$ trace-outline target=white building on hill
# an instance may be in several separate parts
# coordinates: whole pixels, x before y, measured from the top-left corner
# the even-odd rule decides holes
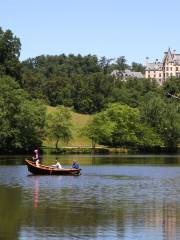
[[[154,63],[149,63],[147,57],[146,59],[145,68],[146,66],[145,73],[145,78],[151,78],[156,79],[159,84],[163,84],[163,82],[167,80],[170,77],[180,77],[180,54],[177,54],[175,49],[172,53],[169,47],[168,52],[167,52],[164,53],[164,57],[162,62],[159,62],[157,58]]]

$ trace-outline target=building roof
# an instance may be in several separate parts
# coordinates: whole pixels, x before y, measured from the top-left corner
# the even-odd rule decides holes
[[[154,61],[156,62],[150,63],[146,61],[146,71],[162,71],[163,69],[163,65],[164,67],[165,63],[172,63],[174,65],[180,65],[180,54],[177,54],[175,49],[174,51],[173,49],[173,52],[171,52],[170,47],[167,52],[163,53],[165,54],[162,62],[158,62],[158,60]]]
[[[143,78],[144,78],[144,74],[143,74],[140,72],[135,72],[128,69],[124,70],[113,70],[111,74],[112,76],[119,77],[124,77],[124,78],[128,77]]]
[[[159,62],[154,62],[156,63],[147,63],[146,66],[146,70],[148,70],[161,71],[163,68],[163,64]]]
[[[176,50],[175,49],[172,53],[169,47],[168,52],[165,52],[165,55],[163,61],[164,64],[167,60],[168,64],[169,62],[175,65],[180,65],[180,54],[176,54]]]

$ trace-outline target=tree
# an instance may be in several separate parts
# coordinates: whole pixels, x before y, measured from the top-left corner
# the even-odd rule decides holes
[[[104,56],[100,58],[99,63],[100,68],[102,69],[104,74],[107,74],[110,68],[110,64],[113,60],[113,58],[111,58],[109,59]]]
[[[145,102],[141,107],[142,117],[144,121],[154,128],[164,141],[164,144],[168,151],[176,151],[177,147],[180,142],[180,106],[175,103],[167,102],[163,99],[158,96],[152,96],[152,94],[148,94]]]
[[[124,56],[118,58],[116,62],[110,62],[113,60],[103,57],[98,60],[97,56],[92,55],[82,56],[79,53],[77,56],[70,54],[67,56],[62,54],[57,56],[39,56],[35,58],[26,60],[22,63],[23,67],[22,82],[22,87],[29,92],[32,98],[43,98],[46,102],[52,106],[62,105],[74,108],[77,112],[84,113],[96,113],[102,110],[109,102],[118,102],[126,104],[132,107],[138,107],[144,97],[149,91],[156,92],[160,91],[157,83],[148,79],[137,79],[131,78],[124,80],[112,77],[110,73],[114,70],[122,70],[130,67],[126,64],[126,60]]]
[[[92,147],[95,148],[95,145],[98,143],[102,143],[103,145],[103,142],[107,143],[107,142],[111,143],[112,141],[112,135],[115,125],[113,122],[111,122],[103,112],[96,114],[93,119],[87,126],[82,129],[82,134],[86,136],[91,139],[92,143]]]
[[[145,73],[145,66],[144,66],[141,64],[134,62],[132,62],[131,69],[132,67],[132,71],[144,73],[143,74]]]
[[[39,100],[34,100],[28,101],[30,100],[24,100],[24,101],[21,105],[21,109],[19,114],[17,116],[13,116],[16,122],[17,128],[18,129],[20,133],[16,138],[16,146],[18,146],[22,147],[27,151],[38,147],[40,148],[42,144],[42,141],[44,137],[44,133],[45,119],[46,108],[43,103]]]
[[[27,152],[32,150],[32,148],[41,146],[43,135],[43,131],[45,119],[45,108],[40,101],[30,101],[26,92],[20,88],[18,84],[15,80],[7,76],[0,78],[0,123],[1,127],[0,132],[0,152]]]
[[[128,64],[127,66],[125,56],[122,56],[118,57],[116,61],[118,71],[119,70],[126,70],[124,69],[128,68]]]
[[[71,120],[71,115],[70,110],[64,107],[58,107],[57,111],[56,111],[47,115],[46,128],[46,134],[48,139],[56,140],[55,141],[55,145],[56,151],[58,148],[58,144],[60,140],[61,140],[66,143],[67,143],[71,140],[72,136],[71,127],[72,127]]]
[[[162,146],[163,142],[161,141],[160,137],[153,128],[141,122],[139,109],[135,108],[132,108],[126,105],[123,105],[116,103],[109,105],[103,112],[96,114],[93,120],[85,129],[85,134],[91,139],[93,144],[97,143],[113,147],[118,147],[122,146],[127,147],[134,147],[147,150],[151,148]]]
[[[37,72],[35,73],[31,70],[27,70],[22,73],[21,84],[22,87],[23,85],[23,89],[27,91],[30,95],[32,99],[42,99],[47,100],[47,98],[45,94],[43,92],[44,86],[46,82],[45,80],[46,80],[42,73]]]
[[[19,61],[19,60],[21,45],[19,38],[13,35],[13,33],[9,30],[3,31],[0,27],[0,76],[7,75],[14,77],[14,78],[19,80],[21,76],[21,65]]]
[[[138,109],[129,107],[129,106],[116,103],[113,104],[110,104],[106,110],[105,109],[105,113],[111,121],[115,123],[116,127],[114,130],[112,138],[112,142],[113,146],[128,146],[133,147],[133,146],[137,147],[141,146],[152,147],[152,142],[154,142],[153,147],[154,145],[158,146],[160,143],[160,139],[158,135],[155,131],[147,125],[146,126],[141,122],[140,117],[140,113]],[[147,137],[147,130],[148,128],[150,133],[151,131],[151,135]],[[148,142],[148,137],[149,137],[149,141]],[[150,138],[151,136],[153,139]]]
[[[170,78],[163,84],[162,89],[164,96],[166,96],[170,98],[172,98],[172,96],[174,96],[178,98],[176,99],[180,98],[180,78],[175,77],[171,77],[173,78]],[[174,98],[173,101],[175,100]]]
[[[145,123],[139,123],[138,125],[137,123],[137,128],[135,131],[137,138],[137,140],[136,145],[139,150],[148,151],[153,151],[160,150],[164,145],[164,143],[160,136],[155,129],[151,127]]]
[[[157,82],[153,81],[149,81],[149,79],[141,79],[133,78],[129,78],[124,82],[120,82],[113,88],[111,97],[111,101],[114,102],[118,102],[126,104],[130,106],[131,107],[139,107],[140,103],[144,101],[145,96],[150,92],[151,92],[155,95],[160,95],[160,90],[159,90]]]

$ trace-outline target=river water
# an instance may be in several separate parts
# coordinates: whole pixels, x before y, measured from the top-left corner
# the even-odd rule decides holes
[[[0,156],[0,239],[20,239],[24,240],[28,239],[60,239],[64,240],[75,239],[90,240],[94,239],[103,240],[119,239],[126,240],[171,240],[180,239],[180,155],[100,155],[96,156],[92,155],[66,155],[58,157],[60,161],[65,167],[70,165],[73,160],[78,160],[82,169],[82,175],[78,176],[34,176],[29,173],[24,163],[24,156]],[[43,164],[52,164],[57,156],[53,155],[43,155]]]

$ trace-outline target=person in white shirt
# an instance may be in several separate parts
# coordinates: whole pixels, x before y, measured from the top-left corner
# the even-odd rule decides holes
[[[56,160],[56,166],[58,169],[62,169],[62,167],[60,163]]]
[[[62,167],[60,163],[59,164],[58,160],[56,160],[56,164],[51,166],[58,169],[62,169]]]
[[[39,159],[37,159],[35,163],[38,168],[39,166]]]

